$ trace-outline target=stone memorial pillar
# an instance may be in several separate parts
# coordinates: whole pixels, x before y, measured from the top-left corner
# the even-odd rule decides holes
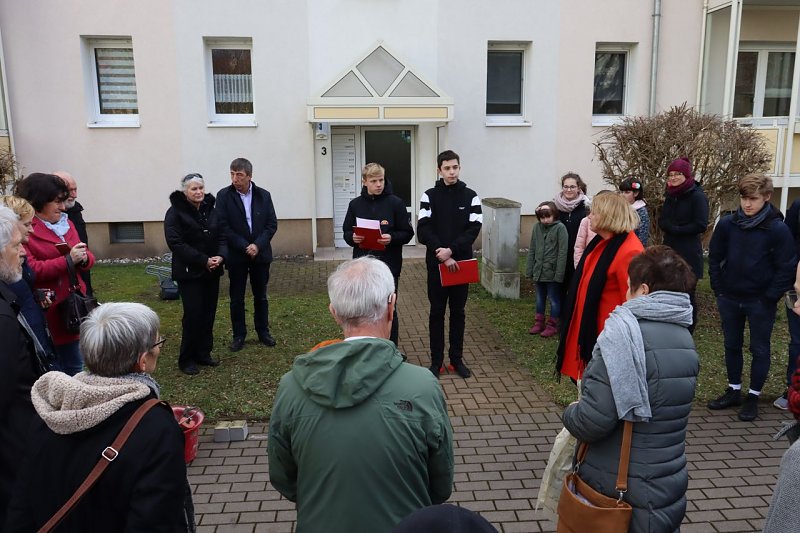
[[[492,295],[507,298],[519,299],[520,295],[519,244],[521,203],[503,198],[484,198],[482,202],[483,221],[482,230],[482,247],[483,265],[481,283]]]

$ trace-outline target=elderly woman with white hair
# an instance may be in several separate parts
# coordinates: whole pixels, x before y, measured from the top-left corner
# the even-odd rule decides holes
[[[40,419],[33,427],[27,452],[9,509],[5,531],[37,531],[69,500],[139,407],[148,400],[159,396],[159,386],[152,377],[165,339],[159,335],[159,318],[149,307],[136,303],[107,303],[94,310],[81,325],[81,344],[86,370],[72,377],[60,372],[49,372],[37,380],[31,391],[32,402]],[[113,465],[104,472],[62,521],[59,531],[185,531],[195,529],[184,459],[184,437],[168,405],[159,403],[145,413],[113,460]]]
[[[215,200],[213,194],[205,193],[203,176],[194,172],[181,179],[182,190],[173,192],[170,196],[171,206],[165,216],[164,227],[167,244],[172,252],[172,277],[177,283],[183,306],[182,337],[177,365],[184,374],[195,375],[199,373],[198,365],[216,367],[220,362],[212,358],[213,340],[213,329],[218,301],[219,283],[223,270],[225,239],[220,229],[214,208]]]

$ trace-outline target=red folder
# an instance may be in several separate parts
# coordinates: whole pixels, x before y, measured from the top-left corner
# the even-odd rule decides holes
[[[355,226],[353,228],[353,233],[364,237],[364,240],[359,245],[360,249],[375,250],[385,250],[385,245],[376,242],[381,238],[381,233],[380,229],[366,228]]]
[[[451,273],[443,262],[439,264],[440,277],[441,283],[443,287],[466,284],[479,282],[479,272],[477,259],[471,259],[467,260],[457,261],[460,270]]]

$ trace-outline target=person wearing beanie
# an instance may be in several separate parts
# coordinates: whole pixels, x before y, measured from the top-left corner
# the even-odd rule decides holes
[[[698,281],[703,277],[704,270],[702,237],[708,225],[709,211],[708,200],[701,187],[694,179],[691,162],[685,156],[671,162],[667,170],[667,181],[664,203],[657,223],[664,235],[663,244],[671,247],[689,264]],[[688,330],[693,332],[697,322],[697,308],[694,290],[690,294],[693,311],[693,323]]]

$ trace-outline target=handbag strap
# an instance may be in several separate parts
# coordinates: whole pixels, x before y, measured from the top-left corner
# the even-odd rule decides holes
[[[627,492],[627,488],[628,474],[632,436],[633,423],[629,421],[624,422],[623,436],[620,449],[620,458],[618,467],[618,471],[615,490],[619,493],[619,500],[621,500],[623,495]],[[575,472],[579,466],[583,461],[588,451],[588,443],[581,441],[576,457]]]
[[[68,253],[65,257],[66,258],[67,268],[69,276],[70,286],[72,288],[79,288],[80,286],[78,281],[74,263],[72,259],[71,254]]]
[[[110,446],[106,447],[101,453],[100,458],[87,477],[67,502],[39,529],[37,533],[46,533],[54,529],[98,480],[101,475],[111,463],[118,457],[123,446],[133,431],[144,416],[151,408],[158,404],[163,404],[167,406],[166,402],[153,398],[143,403],[134,413],[122,429]]]

